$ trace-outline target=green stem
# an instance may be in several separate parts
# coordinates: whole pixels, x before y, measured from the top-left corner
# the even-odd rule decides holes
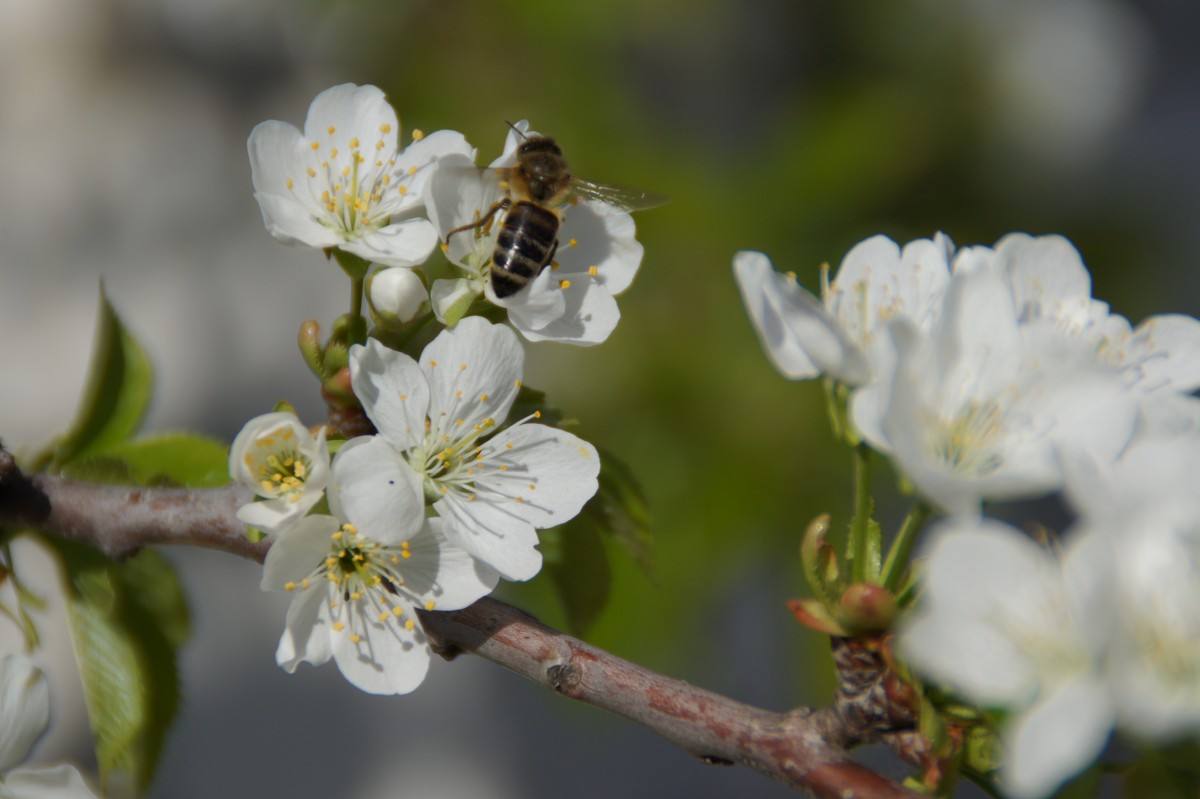
[[[881,580],[884,587],[894,592],[898,590],[900,581],[910,561],[917,534],[931,515],[931,508],[923,502],[917,502],[911,509],[901,526],[890,548],[881,573]]]
[[[862,582],[866,578],[868,553],[870,549],[868,539],[871,527],[872,501],[870,482],[870,449],[863,444],[854,448],[854,471],[855,511],[850,530],[849,550],[852,558],[851,569],[851,582]]]

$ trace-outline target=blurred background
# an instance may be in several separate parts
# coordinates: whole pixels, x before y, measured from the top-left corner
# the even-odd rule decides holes
[[[301,320],[330,321],[347,308],[345,278],[317,253],[278,245],[265,231],[252,196],[244,141],[256,122],[275,117],[300,125],[317,91],[344,81],[380,85],[396,106],[405,130],[460,129],[489,161],[500,152],[508,120],[524,119],[560,140],[576,175],[667,193],[672,203],[636,217],[646,256],[612,339],[596,349],[529,346],[527,381],[580,421],[580,434],[622,456],[641,478],[653,512],[656,569],[650,578],[614,547],[612,600],[587,639],[637,663],[774,710],[828,700],[832,686],[827,643],[794,623],[783,602],[804,593],[797,556],[800,530],[821,511],[848,522],[850,454],[831,442],[819,384],[788,384],[771,370],[744,315],[729,269],[735,250],[760,249],[815,289],[819,266],[875,232],[903,241],[945,230],[959,245],[989,244],[1008,231],[1065,234],[1081,249],[1099,296],[1135,321],[1150,313],[1199,310],[1200,190],[1199,8],[1166,0],[756,0],[611,0],[601,3],[436,0],[0,0],[0,353],[0,434],[8,446],[39,444],[68,422],[84,377],[100,281],[156,363],[159,384],[148,430],[195,429],[229,441],[245,420],[289,398],[309,423],[324,417],[315,382],[294,350]],[[216,553],[172,550],[192,602],[195,632],[183,655],[186,696],[151,797],[269,796],[416,797],[792,796],[748,770],[704,766],[631,724],[574,704],[470,657],[439,664],[412,697],[368,698],[346,684],[333,666],[286,675],[272,661],[287,601],[258,593],[258,566]],[[90,762],[86,720],[62,622],[53,606],[44,619],[57,723],[39,756]],[[506,596],[554,625],[563,621],[543,578]],[[878,478],[885,527],[904,512],[886,473]],[[54,579],[46,556],[23,547],[24,568]],[[5,628],[0,649],[16,646]]]

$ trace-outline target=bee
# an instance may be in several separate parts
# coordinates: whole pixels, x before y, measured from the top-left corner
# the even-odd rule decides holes
[[[527,135],[511,123],[507,124],[523,138],[517,149],[515,166],[490,170],[499,180],[505,196],[497,202],[477,221],[458,227],[448,232],[447,243],[456,232],[485,229],[497,213],[502,213],[490,265],[490,280],[494,295],[502,299],[516,294],[551,264],[557,251],[559,230],[562,223],[561,207],[570,199],[581,198],[595,200],[622,211],[640,210],[662,204],[666,198],[647,192],[582,180],[571,175],[561,148],[552,137],[540,135]]]

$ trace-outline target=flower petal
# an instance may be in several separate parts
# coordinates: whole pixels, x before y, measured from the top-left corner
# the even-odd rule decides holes
[[[405,589],[427,602],[433,601],[436,610],[456,610],[467,606],[492,592],[500,577],[495,570],[475,559],[464,550],[449,543],[444,533],[444,523],[440,518],[428,519],[427,526],[409,541],[410,557],[404,560],[402,569]]]
[[[442,331],[422,352],[420,365],[431,391],[429,418],[435,431],[444,431],[456,440],[487,419],[503,422],[518,394],[524,361],[524,352],[515,334],[506,326],[492,324],[478,315],[461,319],[455,329]]]
[[[96,799],[96,794],[92,791],[76,768],[67,764],[51,766],[27,766],[18,768],[5,774],[0,790],[0,795],[7,799],[70,799]]]
[[[330,536],[338,530],[341,525],[337,519],[327,515],[312,515],[301,519],[276,536],[266,556],[261,584],[262,590],[284,590],[288,583],[298,583],[310,574],[327,557],[330,546]]]
[[[399,123],[395,112],[380,89],[372,85],[358,86],[349,82],[328,88],[317,95],[309,106],[304,129],[305,136],[309,141],[325,142],[337,137],[338,141],[355,135],[367,141],[378,139],[383,142],[382,152],[391,153],[397,149]]]
[[[1113,722],[1112,704],[1103,684],[1097,680],[1078,678],[1061,685],[1016,719],[1005,735],[1006,759],[1002,767],[1002,784],[1005,794],[1023,799],[1038,799],[1050,795],[1059,785],[1091,764],[1101,752],[1111,733]]]
[[[514,502],[505,503],[472,501],[456,493],[450,493],[432,505],[445,523],[444,532],[449,541],[496,570],[506,579],[517,581],[529,580],[539,572],[542,564],[542,555],[536,548],[539,542],[535,529],[517,513]]]
[[[350,348],[349,361],[353,391],[380,435],[399,450],[408,449],[423,440],[429,405],[429,388],[424,375],[416,361],[407,355],[388,348],[376,339],[369,339],[366,345],[355,345]]]
[[[824,374],[851,385],[865,383],[870,377],[868,364],[862,353],[840,328],[819,300],[786,277],[775,272],[764,254],[749,251],[737,253],[734,260],[734,272],[743,301],[768,356],[781,374],[790,379],[808,379]]]
[[[400,453],[379,436],[363,436],[347,442],[336,455],[333,464],[334,490],[337,506],[334,510],[366,536],[384,545],[398,544],[414,536],[424,524],[424,501],[420,478]]]
[[[341,244],[342,248],[369,261],[389,266],[413,266],[423,263],[437,245],[438,239],[437,231],[427,219],[411,218],[397,221],[377,230],[365,230],[360,238]]]
[[[540,320],[527,315],[525,306],[515,303],[509,305],[510,320],[528,341],[554,341],[582,346],[589,346],[601,343],[610,336],[621,316],[616,301],[602,283],[586,274],[582,274],[571,280],[567,286],[550,284],[550,291],[564,300],[562,311],[556,318],[535,327]],[[533,295],[532,291],[523,291],[516,296]],[[560,278],[558,273],[553,273],[550,279],[556,281]],[[550,274],[548,269],[542,276]]]
[[[294,673],[300,662],[307,662],[315,666],[328,662],[332,653],[327,605],[331,589],[322,584],[318,584],[297,593],[289,607],[284,630],[276,651],[276,663],[290,673]]]
[[[568,206],[564,211],[563,222],[558,235],[558,247],[555,260],[558,264],[557,277],[575,280],[577,275],[591,275],[614,296],[629,288],[643,259],[644,248],[636,239],[636,226],[630,214],[617,211],[601,203],[589,202]]]
[[[49,690],[47,681],[42,671],[34,665],[33,661],[23,654],[15,653],[0,659],[0,773],[7,771],[24,760],[49,723]]]
[[[523,424],[503,430],[484,446],[484,455],[489,465],[503,464],[503,470],[489,469],[475,483],[481,501],[492,497],[516,502],[508,511],[539,529],[551,527],[574,518],[598,489],[599,455],[591,444],[565,431],[539,424]]]
[[[409,693],[421,684],[429,668],[431,652],[423,630],[418,623],[410,630],[392,616],[383,622],[359,612],[347,628],[332,634],[332,653],[340,671],[349,682],[367,693],[384,695]]]

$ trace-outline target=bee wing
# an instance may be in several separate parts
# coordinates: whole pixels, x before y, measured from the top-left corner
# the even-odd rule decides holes
[[[625,212],[649,209],[667,203],[669,198],[664,195],[640,189],[589,181],[572,177],[571,186],[573,194],[578,197],[599,202]]]

